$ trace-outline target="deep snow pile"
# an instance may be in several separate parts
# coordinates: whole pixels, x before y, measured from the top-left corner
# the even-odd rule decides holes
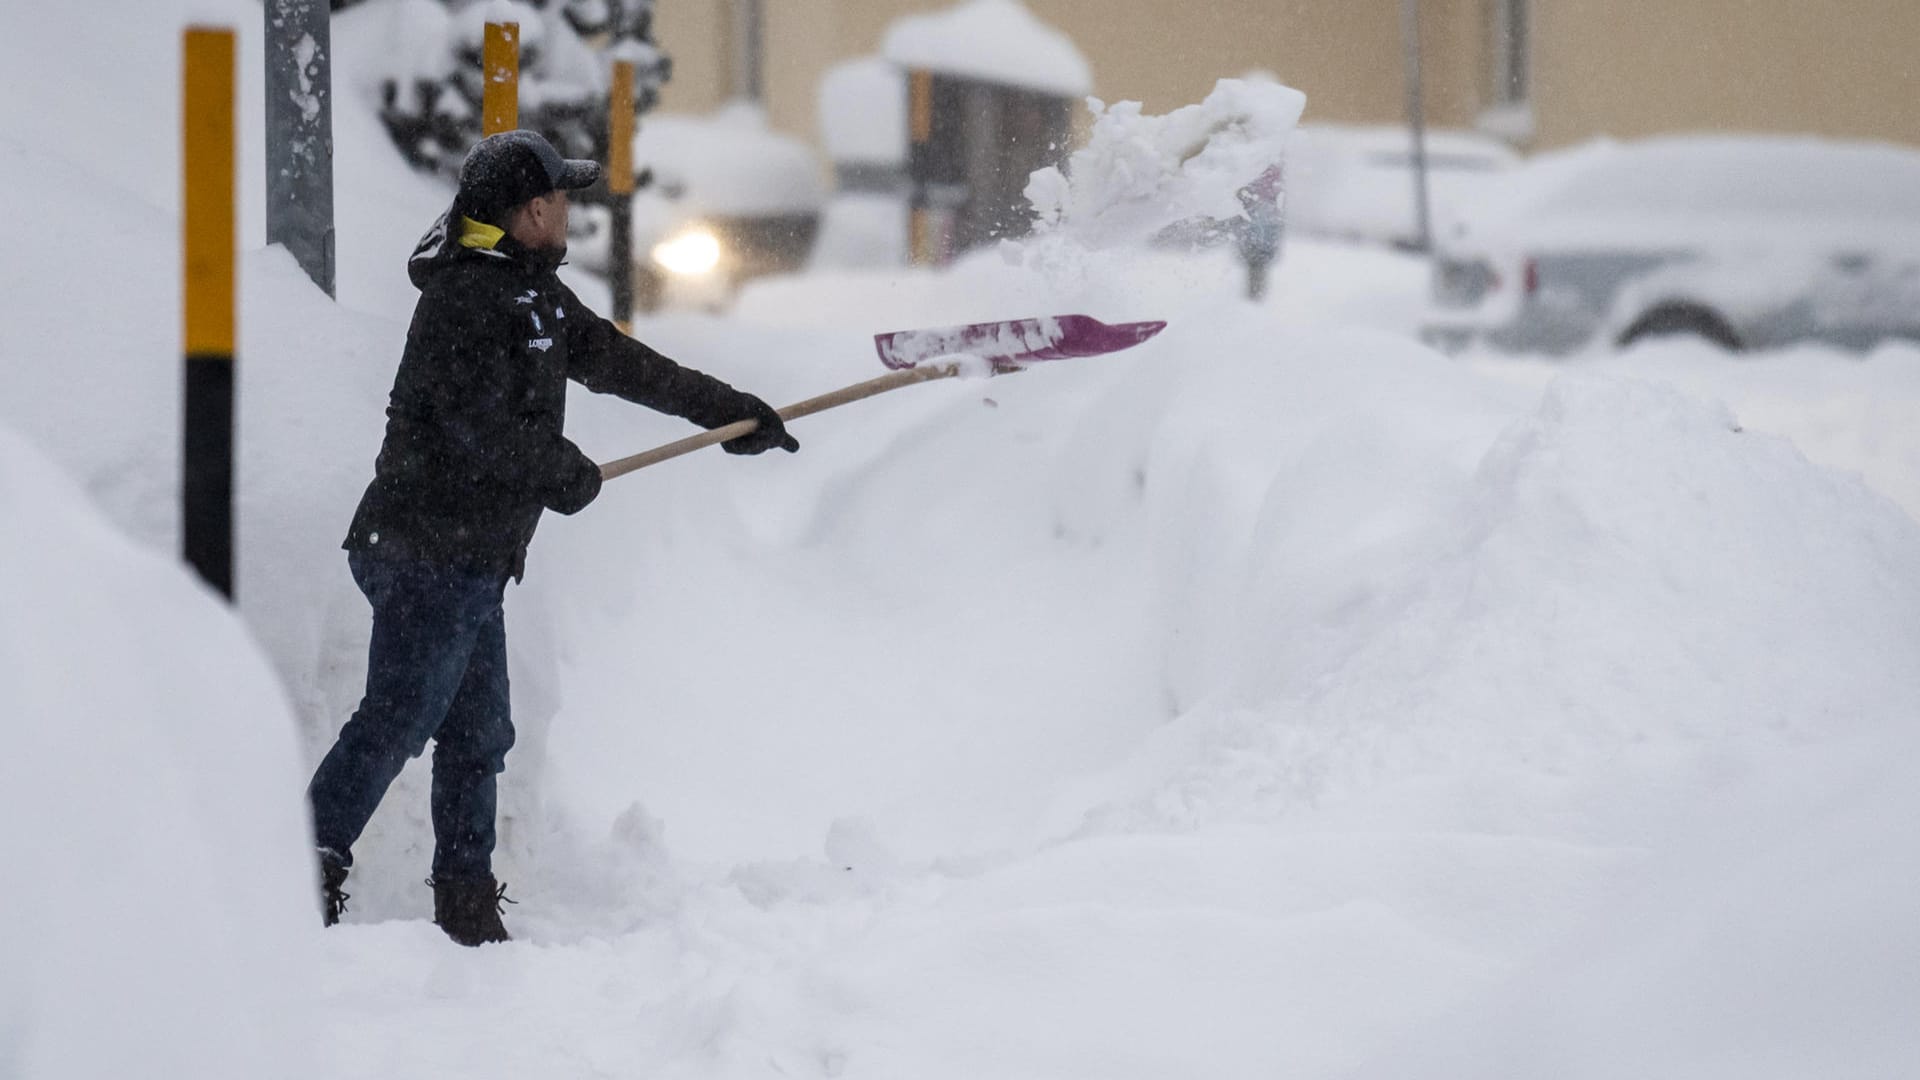
[[[1070,260],[1071,227],[1042,247],[994,252],[942,274],[844,275],[756,288],[732,321],[678,316],[641,329],[662,350],[782,402],[873,375],[872,332],[1064,310],[1172,323],[1141,349],[990,380],[926,385],[795,425],[803,453],[746,460],[698,454],[611,484],[588,513],[543,524],[529,579],[508,596],[518,744],[504,785],[502,868],[522,944],[460,953],[424,923],[425,797],[416,766],[395,790],[357,856],[352,917],[263,976],[235,943],[242,989],[318,985],[319,1064],[339,1076],[1277,1076],[1499,1073],[1881,1076],[1915,1071],[1912,896],[1920,864],[1905,839],[1920,620],[1920,525],[1881,495],[1697,396],[1739,386],[1745,370],[1721,363],[1688,395],[1621,378],[1487,379],[1355,316],[1403,326],[1407,262],[1294,246],[1267,308],[1239,303],[1229,263],[1111,250]],[[248,252],[241,371],[242,612],[288,687],[311,761],[358,698],[367,620],[335,546],[372,457],[408,303],[400,263],[445,193],[376,186],[394,157],[342,102],[342,176],[342,307],[317,296],[282,252]],[[30,396],[0,399],[0,413],[77,473],[118,522],[163,552],[172,548],[171,195],[144,160],[101,159],[15,111],[0,130],[0,182],[21,191],[56,169],[45,273],[13,272],[7,310],[71,311],[83,282],[117,298],[119,316],[22,336]],[[266,734],[217,728],[233,755],[192,759],[233,784],[193,796],[260,807],[234,843],[283,853],[212,868],[300,896],[252,897],[244,941],[266,940],[265,908],[311,924],[292,818],[302,777]],[[112,606],[85,630],[171,678],[197,670],[168,649],[213,635],[185,597],[170,614]],[[80,850],[118,851],[84,835],[5,883],[34,913],[3,931],[27,935],[93,900]],[[580,393],[569,432],[602,461],[685,434],[685,424]],[[1106,146],[1137,148],[1145,174],[1177,178],[1190,139],[1155,140],[1169,125],[1111,109]],[[58,526],[23,540],[10,585],[47,591],[37,570],[85,550]],[[1904,368],[1856,366],[1860,396],[1916,401]],[[160,739],[116,701],[90,718],[134,746]],[[34,682],[59,700],[127,693],[144,681]],[[36,8],[47,43],[85,37],[91,14]],[[1826,448],[1852,465],[1911,453],[1887,439]],[[235,985],[196,973],[170,985],[185,1003],[228,995]],[[1135,221],[1120,187],[1077,220]],[[172,943],[182,972],[210,946],[197,922]],[[129,871],[158,875],[171,848],[126,855]],[[38,638],[8,609],[8,659]],[[89,943],[67,934],[33,956],[73,956]],[[369,23],[346,12],[336,28],[343,51]],[[1771,419],[1797,427],[1785,379]],[[271,712],[251,694],[212,713]]]
[[[1870,863],[1836,854],[1838,875],[1741,895],[1742,918],[1730,921],[1720,879],[1768,881],[1784,852],[1848,851],[1868,810],[1833,801],[1856,785],[1893,796],[1881,763],[1920,702],[1907,658],[1920,643],[1920,534],[1893,504],[1710,407],[1633,381],[1566,380],[1538,401],[1470,380],[1423,349],[1379,335],[1299,330],[1224,308],[1174,312],[1211,325],[1202,350],[1169,333],[1132,355],[894,402],[894,412],[801,429],[808,451],[768,477],[727,469],[650,478],[668,521],[609,490],[605,531],[568,530],[535,592],[597,593],[607,609],[581,641],[550,747],[554,798],[572,820],[617,822],[606,857],[633,880],[588,875],[618,909],[647,911],[622,955],[693,1002],[732,986],[714,1060],[693,1054],[723,1076],[751,1072],[749,1047],[774,1046],[783,1065],[846,1075],[1336,1074],[1432,1024],[1475,1045],[1498,1039],[1509,998],[1551,999],[1559,979],[1673,979],[1663,941],[1699,941],[1697,988],[1724,998],[1695,1039],[1762,1074],[1784,1045],[1809,1040],[1844,1074],[1849,1048],[1770,1021],[1770,1009],[1808,1005],[1801,980],[1830,973],[1821,953],[1776,950],[1769,925],[1879,912],[1879,931],[1832,937],[1850,956],[1888,935],[1917,862],[1884,834]],[[1657,1063],[1666,1041],[1632,1038],[1674,1002],[1594,991],[1592,1015],[1557,1010],[1542,1020]],[[1885,958],[1820,994],[1860,1002],[1912,973]],[[1712,973],[1756,954],[1780,966],[1757,998]],[[1913,1060],[1914,1042],[1875,1013],[1876,1060]],[[699,978],[664,960],[662,941],[690,936]],[[617,631],[645,603],[672,610],[637,638]],[[662,672],[706,670],[722,651],[752,664],[684,682]],[[658,557],[602,578],[638,536]],[[739,610],[793,611],[809,628],[731,617]],[[657,723],[718,694],[700,727]],[[769,953],[767,918],[794,939]],[[1614,904],[1643,914],[1634,926],[1607,917]]]
[[[1537,388],[1570,370],[1590,371],[1668,384],[1691,396],[1724,402],[1751,428],[1786,435],[1813,461],[1856,473],[1920,520],[1920,445],[1911,436],[1920,420],[1920,344],[1888,342],[1865,355],[1845,355],[1817,347],[1798,347],[1769,354],[1740,356],[1734,363],[1722,350],[1683,339],[1652,339],[1620,354],[1598,348],[1564,360],[1544,362],[1494,355],[1479,355],[1470,361],[1477,373]]]
[[[12,1077],[182,1076],[240,1078],[308,1075],[310,1029],[299,1018],[315,1004],[305,981],[285,974],[312,964],[313,893],[299,805],[285,794],[299,779],[293,722],[272,672],[238,621],[175,560],[136,547],[107,524],[54,465],[11,432],[0,427],[0,711],[6,718],[7,750],[0,758],[0,856],[7,907],[0,934],[0,1074]]]
[[[1341,412],[1347,392],[1315,398],[1315,383],[1389,378],[1409,388],[1421,382],[1372,362],[1332,380],[1267,356],[1285,375],[1219,380],[1165,447],[1168,483],[1162,492],[1148,472],[1147,499],[1162,501],[1157,549],[1178,559],[1161,567],[1171,693],[1197,707],[1158,734],[1126,797],[1095,814],[1103,828],[1270,817],[1303,807],[1346,809],[1358,789],[1370,818],[1382,783],[1406,787],[1429,825],[1502,831],[1529,828],[1526,814],[1597,785],[1609,801],[1636,790],[1630,806],[1559,808],[1576,815],[1555,830],[1615,843],[1648,844],[1647,829],[1708,758],[1800,743],[1886,737],[1920,704],[1920,691],[1904,660],[1920,632],[1913,521],[1855,481],[1812,467],[1781,440],[1737,430],[1728,415],[1640,383],[1563,379],[1487,448],[1455,407],[1446,426],[1371,404],[1364,415]],[[1201,418],[1229,408],[1225,390],[1288,395],[1277,434],[1216,431]],[[1209,459],[1279,463],[1226,483]],[[1479,787],[1498,794],[1495,804],[1453,802]]]

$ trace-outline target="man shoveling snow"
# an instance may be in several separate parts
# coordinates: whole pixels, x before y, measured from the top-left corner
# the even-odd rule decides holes
[[[513,743],[502,604],[506,582],[523,576],[527,549],[543,509],[575,514],[598,496],[602,470],[562,434],[567,380],[712,428],[753,419],[755,428],[721,445],[733,454],[798,449],[775,410],[760,399],[667,359],[587,309],[555,274],[565,253],[569,190],[591,185],[600,175],[595,162],[564,159],[535,132],[513,131],[486,138],[467,155],[454,203],[423,239],[410,260],[410,276],[421,292],[390,398],[385,439],[344,545],[354,579],[374,609],[366,693],[309,784],[326,924],[339,921],[353,846],[404,763],[434,742],[431,812],[436,842],[431,875],[436,923],[463,946],[509,940],[499,912],[505,889],[493,877],[497,776]]]

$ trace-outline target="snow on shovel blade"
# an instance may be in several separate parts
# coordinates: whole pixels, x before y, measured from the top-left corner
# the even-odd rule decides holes
[[[1108,325],[1086,315],[1065,315],[1047,318],[1030,318],[933,329],[908,330],[875,335],[875,346],[882,362],[890,369],[907,369],[930,360],[953,356],[973,356],[989,361],[996,372],[1008,372],[1030,362],[1100,355],[1129,348],[1150,339],[1167,325],[1162,320]]]

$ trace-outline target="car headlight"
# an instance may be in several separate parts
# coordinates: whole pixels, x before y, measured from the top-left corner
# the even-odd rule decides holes
[[[710,230],[695,227],[678,233],[654,246],[651,252],[653,261],[673,274],[688,276],[704,275],[714,270],[720,262],[721,248],[719,239]]]

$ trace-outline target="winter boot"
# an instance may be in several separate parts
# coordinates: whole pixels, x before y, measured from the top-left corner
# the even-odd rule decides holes
[[[350,870],[332,849],[320,848],[318,853],[323,914],[323,926],[332,926],[338,923],[342,914],[347,910],[346,901],[351,897],[342,888]]]
[[[505,896],[505,886],[496,882],[491,873],[474,877],[427,880],[434,892],[435,923],[456,943],[470,947],[488,943],[505,942],[511,939],[501,920],[502,904],[515,902]]]

